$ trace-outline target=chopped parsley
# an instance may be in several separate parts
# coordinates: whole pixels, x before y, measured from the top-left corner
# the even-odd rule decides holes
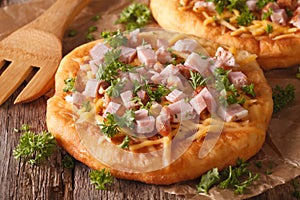
[[[275,0],[258,0],[256,4],[256,7],[257,5],[258,9],[262,9],[263,8],[270,2],[275,2]]]
[[[139,3],[134,3],[130,5],[122,11],[119,18],[115,23],[118,24],[123,24],[127,30],[134,30],[134,29],[142,27],[149,23],[152,19],[151,11],[150,10],[147,6],[147,5]]]
[[[278,112],[289,103],[293,102],[295,99],[295,88],[293,85],[289,84],[285,87],[286,88],[281,87],[278,85],[277,85],[273,88],[273,92],[272,96],[274,104],[273,109],[274,107],[274,113],[276,113]]]
[[[253,83],[249,85],[246,85],[242,86],[242,90],[247,94],[253,96],[251,97],[256,97],[256,95],[254,91],[254,84]]]
[[[255,18],[255,17],[252,12],[248,9],[244,9],[246,10],[242,12],[236,19],[237,20],[237,24],[242,26],[246,26],[250,25]]]
[[[104,169],[100,170],[101,171],[96,170],[92,170],[89,175],[91,183],[91,184],[95,185],[95,189],[100,190],[104,190],[106,189],[106,185],[111,185],[113,182],[113,178],[110,172],[111,171],[106,171],[105,167]]]
[[[233,188],[235,193],[238,194],[243,194],[246,188],[252,184],[253,182],[259,178],[259,177],[258,173],[253,176],[252,172],[250,172],[248,168],[248,164],[241,159],[238,159],[237,162],[236,166],[230,166],[225,169],[220,173],[219,173],[217,168],[215,168],[209,171],[201,177],[201,181],[197,186],[196,184],[197,190],[198,192],[207,193],[212,186],[216,185],[221,188],[225,189],[226,188]]]
[[[110,138],[111,138],[120,133],[121,128],[128,128],[132,129],[134,128],[134,124],[135,114],[133,111],[134,110],[126,110],[124,114],[122,116],[118,116],[117,114],[106,113],[106,118],[102,124],[99,124],[102,133],[106,136]]]
[[[216,68],[214,71],[215,83],[215,87],[217,91],[221,92],[221,94],[219,97],[219,101],[222,105],[226,106],[228,102],[228,104],[235,104],[233,103],[243,104],[245,101],[244,97],[243,97],[239,94],[237,89],[230,81],[228,77],[228,74],[232,71],[230,70],[226,70],[222,68]]]
[[[115,81],[116,80],[119,73],[119,71],[121,71],[125,72],[130,71],[133,67],[133,66],[120,62],[119,59],[121,52],[121,50],[119,49],[114,49],[107,51],[107,52],[104,57],[104,64],[99,65],[98,71],[97,71],[96,75],[96,79],[101,80],[103,80],[110,84],[114,83],[115,84],[116,84]]]
[[[18,145],[13,151],[13,156],[17,159],[22,159],[32,165],[40,164],[43,161],[52,155],[56,149],[57,148],[56,141],[53,135],[49,132],[44,131],[38,134],[30,130],[30,128],[28,125],[24,124],[21,129],[22,134],[20,138],[20,141]]]
[[[120,143],[119,147],[124,149],[129,147],[129,145],[130,139],[128,135],[126,135],[123,140],[121,144]]]
[[[202,86],[206,86],[206,79],[202,77],[200,73],[191,71],[190,70],[190,74],[191,76],[189,80],[190,83],[194,90],[195,89],[198,87]]]
[[[202,175],[200,183],[197,186],[196,184],[197,192],[200,193],[204,193],[208,194],[208,190],[214,185],[219,182],[220,178],[219,173],[217,168],[213,168],[213,169],[207,172],[206,174]]]
[[[111,84],[106,90],[106,91],[108,95],[108,96],[113,97],[118,97],[120,96],[120,92],[124,86],[124,83],[120,80],[122,79],[118,78],[116,79],[112,81],[111,80]]]
[[[262,15],[262,20],[265,20],[269,18],[273,13],[273,9],[271,8],[269,8],[267,12],[263,12]]]
[[[267,24],[266,29],[266,33],[268,33],[268,34],[273,32],[273,26],[271,24]]]
[[[76,78],[69,78],[65,80],[64,79],[65,87],[63,89],[64,92],[74,92],[76,91],[75,86],[75,84]]]
[[[119,46],[123,46],[127,44],[128,40],[126,36],[124,36],[122,32],[119,30],[113,32],[105,31],[101,32],[101,35],[105,40],[111,47],[116,48]]]
[[[68,36],[69,37],[73,37],[77,35],[78,33],[78,31],[73,29],[69,31]]]
[[[99,125],[102,133],[106,136],[110,138],[114,137],[114,136],[120,132],[119,130],[119,126],[117,124],[115,120],[114,114],[108,113],[107,112],[106,119],[105,118],[104,123],[100,124]]]

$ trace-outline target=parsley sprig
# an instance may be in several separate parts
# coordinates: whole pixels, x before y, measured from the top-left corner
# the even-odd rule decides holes
[[[106,118],[104,121],[104,123],[98,125],[101,127],[101,132],[108,137],[111,138],[120,133],[122,127],[123,128],[128,128],[133,129],[134,127],[134,123],[135,115],[133,110],[126,110],[124,114],[122,116],[116,115],[118,114],[107,113]]]
[[[149,23],[152,19],[151,11],[150,10],[147,6],[147,5],[139,3],[133,3],[124,9],[121,13],[119,19],[114,23],[119,24],[123,24],[127,30],[131,30],[142,27]]]
[[[206,79],[202,77],[200,73],[191,71],[190,70],[190,74],[191,76],[189,80],[190,83],[194,90],[195,89],[198,87],[202,86],[206,86]]]
[[[273,88],[273,92],[272,96],[274,104],[273,109],[274,107],[274,113],[276,113],[278,112],[284,107],[288,104],[294,101],[295,99],[295,88],[293,85],[289,84],[285,86],[285,88],[278,85],[277,85]]]
[[[113,82],[115,85],[115,82],[120,71],[125,72],[126,72],[130,71],[133,67],[133,66],[123,63],[119,61],[119,58],[121,54],[121,50],[119,49],[114,49],[107,51],[107,52],[104,56],[104,64],[102,64],[100,65],[96,74],[96,79],[101,80],[108,82],[111,86]]]
[[[243,194],[246,189],[249,186],[256,180],[260,177],[259,176],[258,174],[253,175],[251,171],[249,171],[248,166],[248,164],[243,160],[238,158],[236,166],[230,166],[224,170],[220,173],[219,172],[217,168],[214,168],[206,173],[207,174],[202,175],[201,180],[197,186],[196,184],[197,190],[200,193],[205,193],[207,194],[209,190],[212,186],[216,185],[221,188],[225,189],[226,188],[233,188],[235,193],[238,194]]]
[[[105,31],[101,32],[101,35],[109,45],[113,48],[117,48],[117,47],[126,45],[128,41],[128,39],[125,35],[124,37],[123,31],[122,33],[121,30],[116,30],[118,31],[109,32],[111,31]]]
[[[56,146],[56,141],[53,135],[49,132],[44,131],[38,134],[30,130],[30,128],[28,125],[24,124],[21,129],[22,134],[20,138],[20,141],[18,145],[13,151],[13,156],[17,159],[24,159],[25,162],[27,162],[32,165],[40,164],[43,161],[52,155],[56,149],[57,145]],[[15,131],[19,132],[19,129]]]
[[[113,182],[113,177],[110,172],[111,171],[105,170],[107,169],[103,169],[99,171],[97,170],[92,170],[89,175],[91,183],[92,184],[96,186],[94,187],[98,190],[104,190],[106,189],[106,185],[111,185]]]

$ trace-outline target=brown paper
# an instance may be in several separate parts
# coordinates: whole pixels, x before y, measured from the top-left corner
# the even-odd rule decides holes
[[[255,157],[250,160],[250,166],[253,171],[260,174],[260,179],[254,183],[244,195],[235,195],[232,190],[226,189],[213,188],[209,191],[209,195],[197,194],[195,186],[199,180],[190,181],[169,186],[159,186],[163,191],[174,194],[183,195],[190,199],[239,199],[252,197],[278,185],[286,183],[300,174],[300,123],[298,115],[300,112],[300,80],[295,77],[298,67],[294,67],[289,69],[282,69],[266,72],[265,74],[271,86],[279,85],[284,86],[290,83],[294,85],[296,89],[296,101],[285,108],[278,113],[273,115],[267,135],[266,142],[261,150]],[[94,25],[99,29],[93,33],[96,39],[100,38],[100,32],[104,30],[115,30],[122,27],[113,24],[118,17],[121,10],[131,3],[127,0],[115,0],[107,1],[95,0],[80,13],[69,27],[63,39],[64,54],[87,41],[85,37],[89,26]],[[31,21],[45,11],[55,0],[44,1],[40,0],[11,6],[0,9],[0,39],[2,39],[10,33],[25,24]],[[68,37],[69,30],[77,30],[79,34],[74,37]],[[94,15],[100,15],[101,17],[97,22],[91,20]],[[258,161],[262,162],[262,169],[255,166]],[[140,2],[147,3],[147,0],[135,1]]]

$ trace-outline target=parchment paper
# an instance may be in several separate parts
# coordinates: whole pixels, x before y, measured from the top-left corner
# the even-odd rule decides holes
[[[183,195],[190,199],[242,199],[252,197],[278,185],[283,184],[300,175],[300,123],[299,119],[300,107],[300,80],[295,77],[298,67],[296,66],[289,69],[281,69],[269,71],[265,73],[270,85],[273,86],[277,85],[284,86],[290,83],[294,85],[296,89],[296,101],[285,108],[278,113],[273,115],[267,135],[266,141],[260,152],[250,160],[250,168],[256,173],[260,173],[260,179],[254,183],[244,195],[235,195],[232,190],[213,188],[209,191],[209,195],[197,194],[195,185],[200,181],[198,180],[190,181],[169,186],[159,186],[163,191],[174,194]],[[69,27],[63,39],[64,54],[87,41],[85,37],[89,26],[94,25],[99,29],[93,33],[96,39],[100,37],[101,30],[115,30],[121,27],[113,23],[118,18],[120,11],[132,2],[128,0],[113,0],[107,1],[95,0],[80,13]],[[19,4],[6,7],[0,9],[0,40],[7,36],[11,32],[34,19],[42,13],[55,1],[53,0],[37,0],[27,3]],[[69,30],[77,30],[78,34],[74,37],[68,37]],[[94,15],[99,15],[102,17],[96,22],[91,19]],[[254,165],[259,162],[263,163],[261,169]],[[148,3],[148,0],[141,0],[136,2]],[[157,26],[154,22],[151,26]]]

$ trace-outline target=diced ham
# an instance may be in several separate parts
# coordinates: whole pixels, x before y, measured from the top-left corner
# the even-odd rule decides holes
[[[119,103],[111,102],[113,101],[109,102],[105,110],[104,111],[103,116],[106,117],[108,113],[113,114],[117,113],[118,109],[119,110],[121,106]]]
[[[127,77],[123,77],[121,80],[121,81],[123,84],[122,91],[132,90],[134,87],[134,86],[133,82],[128,79]]]
[[[135,82],[136,81],[140,83],[141,81],[141,75],[139,73],[135,73],[131,72],[130,71],[129,76],[131,82]]]
[[[180,40],[176,41],[176,42],[172,47],[172,49],[180,52],[192,52],[197,48],[198,44],[195,40],[191,39],[184,39]]]
[[[160,73],[152,71],[152,73],[151,71],[152,75],[150,79],[153,83],[157,84],[162,83],[162,82],[164,79],[165,78],[161,76]]]
[[[256,3],[259,1],[257,0],[247,0],[246,3],[246,4],[250,11],[254,11],[258,10],[257,5],[256,7]]]
[[[92,98],[96,97],[97,93],[98,93],[98,89],[100,85],[101,82],[103,82],[95,79],[89,79],[86,84],[85,89],[83,92],[84,95],[90,97],[94,97]]]
[[[170,64],[168,65],[160,72],[160,76],[164,77],[165,78],[166,78],[172,75],[177,75],[179,72],[179,68],[173,65],[174,64]]]
[[[196,112],[199,116],[203,110],[207,107],[206,104],[206,103],[202,95],[203,94],[198,93],[200,94],[198,94],[190,100],[190,103],[195,111],[196,111]]]
[[[172,75],[168,77],[166,81],[166,86],[171,89],[174,88],[182,90],[184,90],[185,87],[184,86],[182,80],[179,76]]]
[[[140,101],[145,102],[145,100],[148,100],[148,96],[146,92],[147,91],[141,90],[140,89],[137,93],[137,96],[142,100]]]
[[[150,70],[147,70],[143,67],[139,67],[135,69],[136,73],[138,73],[141,77],[141,82],[143,82],[143,79],[148,80],[150,79],[152,75],[149,71]]]
[[[151,47],[151,45],[143,45],[145,46],[141,46],[137,47],[137,53],[139,61],[146,66],[151,67],[157,62],[155,53],[154,51]]]
[[[73,93],[72,98],[72,102],[74,105],[81,106],[83,102],[84,102],[86,98],[85,95],[82,94],[78,92],[74,92],[76,93]]]
[[[104,56],[107,52],[109,49],[104,43],[100,42],[96,44],[90,51],[91,52],[89,52],[93,60],[95,60],[97,62],[102,63],[104,58]]]
[[[163,136],[167,136],[170,133],[171,129],[171,124],[170,126],[171,118],[171,113],[168,107],[166,107],[166,106],[162,108],[160,113],[156,119],[156,129],[159,133],[159,134]]]
[[[191,119],[194,117],[193,108],[190,104],[183,99],[180,100],[167,106],[170,110],[172,115],[179,114],[181,114],[182,120]]]
[[[206,104],[209,112],[212,113],[214,113],[216,111],[217,107],[217,103],[212,94],[207,88],[208,87],[204,87],[199,93],[199,95],[201,95],[205,101]]]
[[[198,9],[205,8],[209,10],[210,11],[215,11],[215,4],[212,2],[201,1],[197,1],[194,5],[194,8],[198,10]]]
[[[91,70],[92,74],[96,74],[99,68],[100,62],[95,60],[90,60],[89,63]]]
[[[247,84],[247,79],[246,75],[242,72],[238,71],[234,72],[229,72],[228,77],[231,83],[234,84],[235,87],[240,88],[245,85]]]
[[[220,107],[219,106],[218,113],[219,115],[225,122],[236,121],[246,118],[248,115],[248,110],[244,109],[241,105],[237,104],[232,104],[227,107],[228,108]]]
[[[157,61],[158,61],[163,64],[168,63],[170,63],[172,60],[171,53],[169,51],[168,52],[166,48],[162,47],[160,47],[155,53],[157,57]]]
[[[153,69],[156,70],[154,71],[159,73],[164,69],[164,65],[158,62],[153,66]]]
[[[167,48],[169,46],[169,42],[167,40],[159,38],[158,40],[157,38],[157,42],[156,46],[158,47],[162,47]]]
[[[286,26],[288,19],[287,13],[286,13],[285,9],[277,9],[279,10],[274,10],[271,15],[270,18],[272,22],[285,26]]]
[[[294,26],[298,28],[300,28],[300,7],[298,7],[294,12],[294,14],[291,20],[290,19],[290,23]]]
[[[148,110],[144,109],[140,109],[140,110],[135,111],[135,120],[139,120],[147,117],[148,115]]]
[[[136,49],[130,48],[131,47],[120,46],[119,49],[121,49],[121,53],[119,59],[119,61],[126,63],[129,63],[133,61],[135,57],[137,52]]]
[[[228,51],[227,52],[224,48],[220,47],[219,47],[216,52],[215,54],[215,58],[219,61],[221,62],[219,63],[223,66],[235,67],[236,66],[236,62],[234,57],[232,53]]]
[[[183,92],[177,89],[174,89],[173,91],[169,93],[166,97],[167,100],[173,103],[182,99],[186,96]]]
[[[129,33],[128,44],[129,46],[134,48],[137,47],[138,43],[138,36],[140,32],[140,29],[136,29],[134,30]]]
[[[151,106],[149,110],[149,112],[150,112],[152,116],[157,117],[161,111],[162,107],[162,105],[154,101],[153,101]]]
[[[210,64],[209,59],[201,57],[199,54],[195,53],[191,53],[187,58],[184,64],[184,65],[192,70],[194,70],[200,73],[203,73],[207,68]]]
[[[121,98],[124,106],[128,109],[129,109],[135,106],[134,102],[132,102],[133,94],[134,93],[130,90],[124,92],[123,91],[120,95]]]
[[[75,83],[75,87],[76,91],[81,92],[83,92],[85,88],[86,82],[86,73],[84,71],[80,70],[79,70],[77,74],[77,77]]]
[[[140,134],[144,134],[153,132],[155,127],[155,118],[152,116],[147,116],[147,117],[137,120],[136,121],[136,132]]]

